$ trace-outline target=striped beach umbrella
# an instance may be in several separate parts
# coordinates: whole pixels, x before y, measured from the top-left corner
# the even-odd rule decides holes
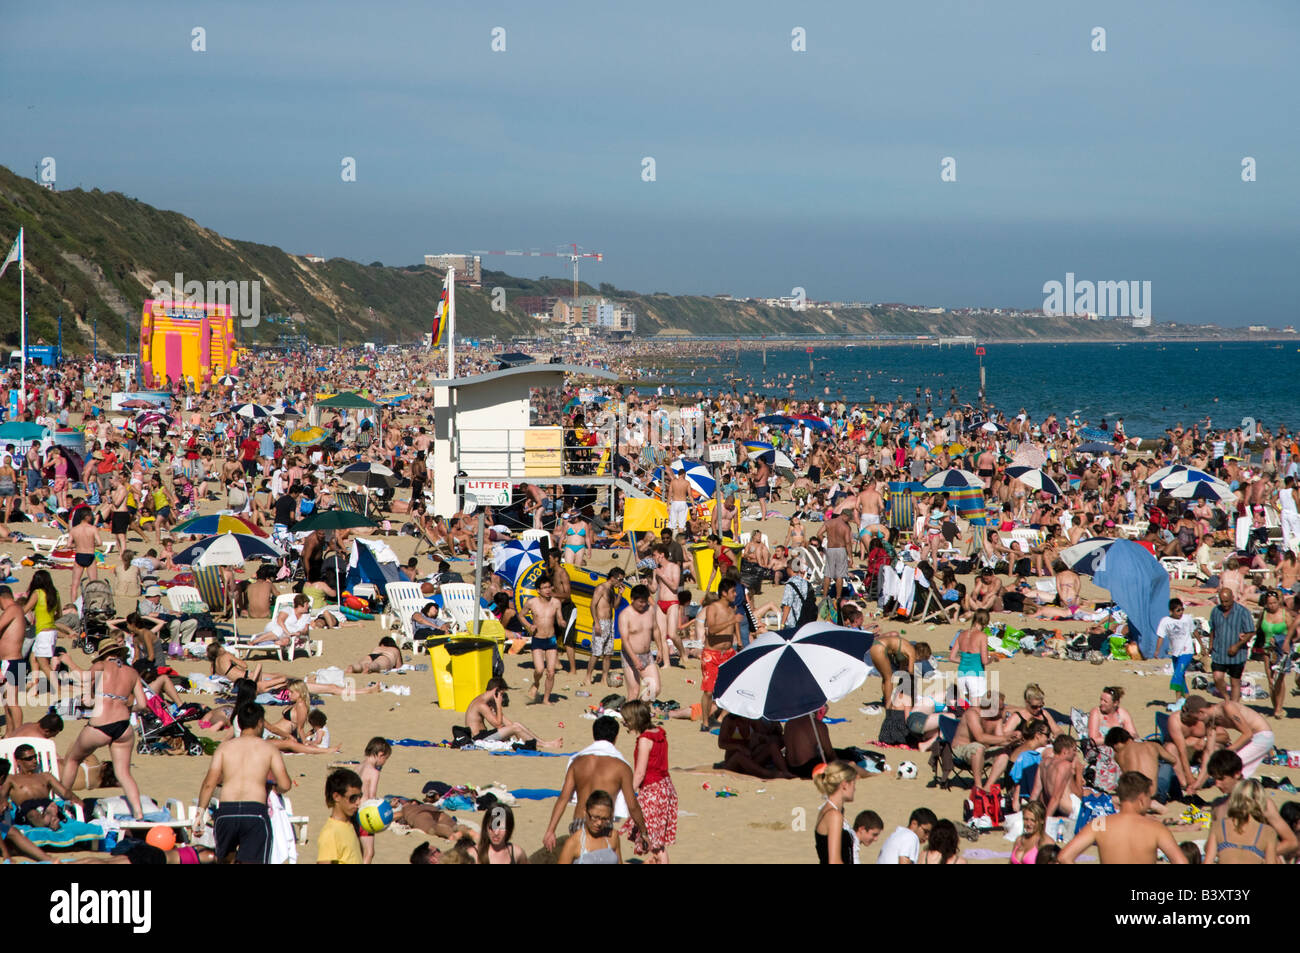
[[[173,558],[173,562],[201,567],[228,565],[242,566],[247,560],[260,557],[277,559],[284,555],[280,549],[271,543],[250,533],[228,531],[204,538],[179,551]]]
[[[983,489],[984,483],[978,475],[962,469],[953,468],[933,473],[922,482],[922,489],[933,491],[955,490],[965,488],[976,488]]]
[[[493,553],[493,571],[514,590],[520,577],[534,565],[542,562],[543,556],[542,549],[539,540],[511,540],[495,547]]]
[[[1046,492],[1055,497],[1060,497],[1062,494],[1059,485],[1040,469],[1026,466],[1010,466],[1005,471],[1006,475],[1023,483],[1027,486],[1038,491]]]
[[[265,538],[269,535],[258,526],[238,516],[213,514],[193,517],[178,524],[170,530],[172,534],[210,536],[227,533],[243,533]]]
[[[1167,466],[1157,470],[1144,479],[1148,486],[1156,487],[1162,490],[1172,490],[1187,483],[1196,482],[1217,482],[1222,484],[1221,480],[1204,471],[1184,465],[1175,464]]]
[[[844,698],[863,684],[868,676],[867,656],[874,637],[873,633],[840,627],[823,621],[808,624],[791,633],[766,633],[753,640],[746,648],[720,666],[715,691],[716,703],[725,710],[745,718],[784,721],[815,712],[825,704]]]
[[[221,386],[235,386],[238,382],[238,378],[230,374],[226,374],[217,379],[216,383]]]
[[[1075,572],[1092,575],[1103,565],[1106,551],[1119,540],[1105,537],[1086,538],[1060,552],[1061,559],[1069,569]]]
[[[705,464],[678,457],[671,465],[672,472],[684,475],[692,491],[698,498],[707,499],[712,497],[716,489],[717,483]]]
[[[247,419],[260,419],[272,417],[271,409],[259,404],[253,403],[245,403],[234,408],[234,413]]]
[[[1224,505],[1235,504],[1236,496],[1229,486],[1217,480],[1209,481],[1194,481],[1182,484],[1169,491],[1169,496],[1182,500],[1209,500]]]

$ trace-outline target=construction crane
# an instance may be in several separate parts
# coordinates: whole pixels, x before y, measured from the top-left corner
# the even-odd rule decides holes
[[[584,258],[593,259],[597,261],[603,261],[603,253],[591,252],[580,252],[577,243],[570,243],[570,251],[557,251],[553,252],[509,250],[503,251],[473,251],[469,254],[484,256],[535,257],[551,257],[568,258],[572,264],[572,296],[575,300],[578,296],[579,272],[579,261]]]

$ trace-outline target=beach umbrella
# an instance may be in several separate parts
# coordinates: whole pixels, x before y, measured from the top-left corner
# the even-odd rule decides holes
[[[693,493],[699,498],[707,499],[712,497],[716,489],[717,483],[705,464],[678,457],[670,466],[674,473],[681,473],[686,479]]]
[[[280,549],[255,535],[233,532],[226,532],[200,540],[183,549],[173,557],[173,562],[179,564],[189,564],[199,567],[226,566],[242,566],[247,560],[258,557],[277,559],[284,556]],[[232,626],[237,636],[237,614],[235,594],[231,592],[232,616]]]
[[[792,418],[783,414],[769,414],[756,418],[757,423],[780,427],[788,427],[795,424]]]
[[[806,426],[812,429],[824,432],[832,430],[831,425],[826,419],[816,415],[806,414],[795,414],[788,417],[797,424]]]
[[[922,486],[925,490],[940,491],[973,488],[984,489],[984,483],[978,475],[965,470],[954,468],[933,473],[923,481]]]
[[[1005,426],[992,421],[988,421],[978,426],[980,431],[992,433],[1000,433],[1007,432],[1008,428]]]
[[[795,465],[789,456],[779,450],[770,447],[766,450],[753,450],[748,454],[749,460],[761,460],[769,466],[779,469],[793,470]]]
[[[193,517],[174,526],[170,531],[172,534],[208,536],[230,533],[238,533],[251,534],[258,537],[265,538],[269,535],[258,526],[238,516],[213,514]]]
[[[314,512],[291,526],[293,533],[301,533],[319,530],[333,530],[377,527],[380,523],[362,514],[336,509]]]
[[[1170,490],[1169,495],[1174,498],[1182,500],[1210,500],[1225,505],[1234,504],[1236,499],[1234,492],[1225,484],[1217,480],[1209,481],[1196,481],[1185,483]]]
[[[747,647],[719,667],[714,697],[722,709],[745,718],[785,721],[814,713],[827,703],[842,699],[865,683],[869,673],[866,661],[875,634],[818,621],[803,626],[794,632],[766,633],[751,641]]]
[[[340,479],[353,484],[369,488],[382,488],[395,486],[400,482],[393,471],[385,465],[367,461],[362,461],[347,466],[337,471]]]
[[[1092,441],[1078,445],[1074,452],[1086,454],[1101,454],[1114,452],[1117,448],[1113,445]]]
[[[259,404],[253,403],[245,403],[234,408],[234,413],[247,419],[260,419],[272,417],[271,409]]]
[[[1053,496],[1058,497],[1062,495],[1060,488],[1051,478],[1040,469],[1023,466],[1010,466],[1005,471],[1007,475],[1036,490],[1046,492]]]
[[[137,432],[147,428],[160,426],[175,427],[176,420],[173,416],[157,411],[140,411],[133,421],[133,425]]]
[[[349,392],[343,392],[323,400],[317,401],[316,405],[320,407],[342,409],[377,409],[379,405],[355,393]]]
[[[1191,482],[1217,482],[1226,487],[1219,479],[1204,471],[1183,465],[1170,465],[1157,470],[1148,476],[1144,482],[1149,486],[1156,487],[1163,490],[1170,490]]]
[[[521,540],[511,540],[495,547],[493,553],[493,571],[504,580],[513,590],[521,576],[533,566],[543,561],[543,554],[540,541],[534,539],[526,542]]]
[[[325,430],[319,427],[311,427],[307,428],[300,428],[290,432],[287,439],[292,443],[299,446],[309,446],[318,444],[328,439],[329,435]]]
[[[1154,654],[1158,624],[1167,613],[1170,596],[1170,579],[1165,567],[1144,547],[1130,540],[1120,538],[1105,549],[1092,572],[1095,584],[1109,591],[1112,599],[1127,616],[1130,626],[1130,638],[1135,628],[1142,657],[1149,658]]]
[[[295,409],[291,406],[284,405],[280,405],[272,409],[272,415],[283,420],[299,419],[305,415]]]
[[[1047,454],[1040,448],[1033,444],[1020,444],[1012,460],[1013,465],[1040,468],[1048,459]]]
[[[221,386],[235,386],[238,382],[238,378],[230,374],[226,374],[217,379],[216,383]]]
[[[1070,571],[1091,575],[1102,565],[1107,550],[1120,540],[1106,537],[1091,537],[1083,540],[1061,551],[1060,557]]]

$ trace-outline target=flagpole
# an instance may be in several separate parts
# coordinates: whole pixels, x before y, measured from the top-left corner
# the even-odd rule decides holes
[[[25,265],[24,232],[20,226],[18,237],[19,255],[18,259],[20,280],[20,322],[21,350],[20,395],[19,409],[20,414],[25,411],[26,392],[25,385],[25,374],[27,358],[26,351],[25,281]]]
[[[448,380],[455,379],[455,275],[453,266],[447,269],[448,295],[447,327],[446,332],[448,336]]]

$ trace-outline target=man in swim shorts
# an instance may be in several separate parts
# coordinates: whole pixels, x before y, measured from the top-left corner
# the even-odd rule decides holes
[[[617,616],[617,630],[621,643],[627,697],[653,701],[660,688],[658,668],[651,655],[651,646],[656,630],[655,617],[650,610],[650,593],[647,586],[638,585],[633,587],[629,596],[630,606]]]
[[[734,606],[737,585],[732,579],[723,579],[719,586],[718,593],[719,599],[705,608],[705,645],[702,652],[702,672],[701,731],[706,732],[716,724],[713,700],[713,694],[720,666],[735,655],[739,648],[739,619]]]
[[[669,484],[668,491],[668,519],[667,528],[671,530],[681,530],[686,528],[689,511],[689,485],[684,475],[679,472],[674,475]]]
[[[555,596],[551,579],[543,577],[538,584],[538,595],[528,599],[525,608],[525,614],[521,621],[531,637],[530,647],[534,666],[532,695],[545,706],[551,704],[551,696],[558,664],[558,648],[556,629],[561,607],[560,600]],[[538,692],[545,675],[545,694]]]
[[[584,674],[583,685],[596,681],[593,673],[599,659],[602,666],[602,684],[608,684],[611,660],[615,638],[614,623],[615,605],[626,574],[621,567],[613,567],[607,578],[596,587],[591,596],[590,607],[592,619],[591,659]]]

